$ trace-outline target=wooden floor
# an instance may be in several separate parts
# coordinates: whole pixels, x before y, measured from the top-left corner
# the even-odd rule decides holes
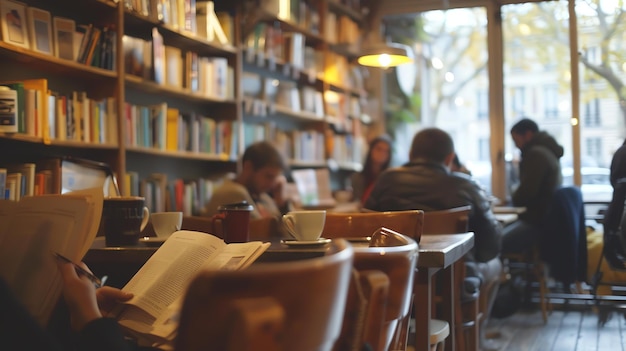
[[[604,326],[598,326],[598,315],[590,307],[583,310],[555,310],[549,315],[547,324],[544,324],[539,310],[523,311],[504,319],[493,319],[489,322],[488,331],[499,331],[501,335],[497,340],[500,345],[499,350],[514,351],[605,351],[626,351],[626,320],[621,313],[614,312]]]

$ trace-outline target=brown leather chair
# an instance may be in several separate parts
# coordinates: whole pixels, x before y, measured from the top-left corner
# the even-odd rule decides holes
[[[212,350],[330,350],[339,336],[352,267],[353,249],[344,239],[333,240],[327,254],[323,257],[280,263],[258,263],[244,270],[232,271],[206,271],[199,274],[191,283],[185,296],[180,318],[178,333],[174,348],[179,351]]]
[[[459,260],[454,265],[455,275],[454,288],[457,293],[455,304],[461,308],[456,308],[454,312],[455,316],[455,336],[457,345],[456,350],[464,351],[465,350],[469,351],[478,350],[479,334],[479,321],[481,317],[479,311],[478,299],[471,300],[461,304],[461,297],[459,293],[463,289],[465,274],[465,268],[463,260]],[[444,210],[432,211],[424,212],[424,234],[447,234],[468,232],[468,216],[472,206],[463,206]]]

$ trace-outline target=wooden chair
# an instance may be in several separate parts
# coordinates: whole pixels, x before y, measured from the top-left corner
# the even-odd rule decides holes
[[[456,308],[454,312],[455,318],[455,324],[459,328],[455,328],[456,350],[478,350],[480,316],[479,309],[479,300],[475,299],[462,303],[460,293],[463,289],[465,274],[465,268],[463,260],[459,260],[454,264],[455,278],[453,289],[457,292],[456,296],[455,303],[460,308]],[[432,211],[424,212],[424,228],[423,232],[426,234],[447,234],[468,232],[468,216],[472,206],[463,206],[444,210]]]
[[[364,338],[374,350],[405,350],[407,341],[408,330],[407,318],[410,314],[413,282],[418,255],[418,247],[416,242],[409,237],[387,228],[383,227],[372,234],[369,247],[355,247],[354,267],[361,272],[367,272],[371,270],[377,270],[386,274],[389,280],[389,286],[383,323],[381,331],[378,317],[370,315],[366,317],[364,326]]]
[[[380,227],[385,227],[410,237],[418,243],[422,234],[423,216],[421,210],[408,210],[404,211],[368,212],[327,213],[326,220],[322,236],[327,238],[348,237],[364,237],[369,236]]]
[[[407,256],[414,242],[421,237],[423,210],[411,210],[409,211],[354,213],[327,213],[325,225],[322,236],[331,238],[342,237],[351,238],[372,236],[370,241],[372,248],[366,248],[380,255],[380,250],[374,247],[394,247],[391,252],[403,250]],[[365,336],[367,342],[376,350],[385,349],[402,349],[406,348],[410,310],[411,290],[415,267],[417,262],[417,254],[413,260],[397,258],[390,258],[397,267],[390,266],[379,261],[380,257],[370,263],[362,261],[356,257],[360,253],[358,246],[355,250],[355,268],[360,272],[365,271],[378,270],[388,275],[389,279],[389,287],[383,332],[378,337],[383,343],[376,342],[371,333]],[[380,231],[381,227],[386,227],[384,231]],[[405,236],[399,233],[408,233]]]
[[[279,223],[277,219],[273,217],[266,217],[268,218],[251,219],[249,225],[249,236],[250,240],[254,240],[267,241],[274,237],[280,236]],[[221,227],[219,224],[214,228],[210,217],[194,216],[184,216],[181,228],[183,230],[190,230],[210,233],[223,239],[223,232]]]
[[[256,264],[245,270],[231,271],[202,271],[190,284],[183,303],[175,349],[179,351],[212,350],[298,350],[307,351],[331,349],[339,335],[352,267],[353,249],[344,239],[333,240],[326,256],[316,258],[280,263]]]

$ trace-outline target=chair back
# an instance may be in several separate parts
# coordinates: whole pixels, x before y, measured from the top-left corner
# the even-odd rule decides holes
[[[277,218],[271,217],[266,217],[268,218],[251,219],[249,225],[249,236],[250,240],[268,241],[273,237],[280,237],[280,231]],[[217,221],[214,227],[211,217],[193,216],[184,216],[181,228],[183,230],[189,230],[210,233],[223,239],[224,238],[223,231],[221,227],[221,221]]]
[[[558,188],[553,195],[551,206],[545,220],[539,240],[539,248],[540,258],[550,266],[550,276],[565,284],[587,281],[586,273],[587,261],[587,246],[584,205],[580,188],[573,186]]]
[[[400,325],[410,313],[414,277],[418,256],[418,245],[412,238],[384,227],[373,233],[370,243],[370,247],[354,247],[354,267],[361,272],[376,270],[383,272],[389,278],[389,285],[383,322],[382,332],[372,331],[369,335],[381,335],[378,342],[368,339],[368,333],[364,333],[366,340],[374,350],[404,349],[406,340],[399,340],[399,334],[406,335],[406,332],[401,329],[409,326]],[[372,323],[376,324],[377,320],[365,319],[365,329]]]
[[[353,249],[344,239],[333,240],[325,257],[293,261],[286,263],[258,263],[244,270],[232,271],[203,271],[189,285],[183,304],[175,349],[179,351],[212,350],[300,350],[304,351],[330,350],[339,336],[353,261]]]
[[[369,236],[381,227],[385,227],[410,237],[418,243],[422,233],[423,220],[424,212],[420,210],[406,210],[404,211],[368,212],[336,213],[330,212],[327,214],[322,236],[327,238],[348,237],[364,237]]]
[[[468,231],[469,220],[468,217],[471,210],[471,206],[468,205],[449,209],[432,211],[428,211],[424,213],[423,233],[428,234],[444,234],[463,233]]]

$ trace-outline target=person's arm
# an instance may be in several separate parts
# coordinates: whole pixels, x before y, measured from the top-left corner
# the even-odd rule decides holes
[[[69,310],[72,329],[77,331],[76,350],[131,350],[130,344],[125,340],[116,320],[109,318],[104,318],[103,315],[107,315],[117,303],[129,300],[133,295],[111,287],[103,287],[97,290],[93,284],[88,278],[78,274],[72,263],[57,262],[63,279],[63,295]],[[82,268],[89,271],[88,267],[84,263],[80,263]]]

